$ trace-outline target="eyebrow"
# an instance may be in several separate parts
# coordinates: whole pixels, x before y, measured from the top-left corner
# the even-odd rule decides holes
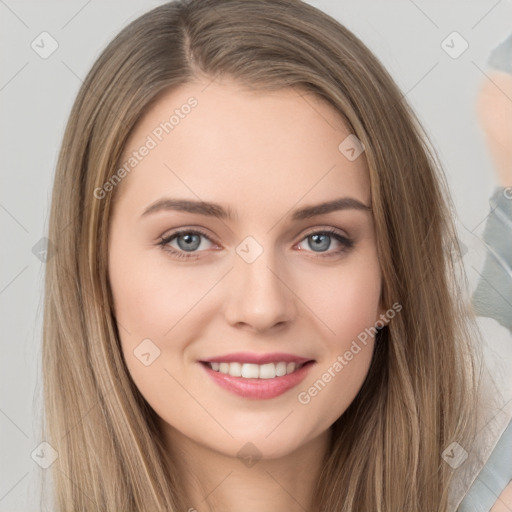
[[[225,220],[233,221],[238,218],[235,211],[231,208],[225,208],[218,204],[210,202],[192,200],[169,198],[163,198],[149,205],[142,213],[142,217],[164,210],[171,210],[203,215]],[[296,221],[310,218],[319,215],[342,210],[352,210],[371,211],[371,207],[352,197],[342,197],[330,201],[311,206],[308,206],[295,210],[292,216],[292,220]]]

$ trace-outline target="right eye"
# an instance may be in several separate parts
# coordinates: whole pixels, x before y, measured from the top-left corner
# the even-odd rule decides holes
[[[196,252],[204,252],[196,250],[201,246],[201,238],[204,238],[211,242],[210,238],[204,232],[197,229],[180,229],[180,230],[162,238],[158,244],[165,251],[179,258],[191,258],[195,259],[200,256]],[[169,244],[176,240],[179,247],[174,247]]]

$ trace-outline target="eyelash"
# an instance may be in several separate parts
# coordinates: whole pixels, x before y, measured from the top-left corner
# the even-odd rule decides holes
[[[194,229],[184,229],[177,231],[166,237],[162,237],[160,242],[158,244],[164,251],[169,253],[174,257],[185,259],[198,259],[200,251],[197,253],[192,252],[188,253],[169,248],[168,244],[173,240],[183,234],[189,234],[200,235],[212,242],[209,236],[202,230],[196,228]],[[325,230],[313,231],[306,234],[300,242],[313,235],[323,234],[328,235],[336,239],[341,244],[341,248],[325,253],[317,253],[316,257],[323,258],[331,258],[348,251],[354,246],[354,241],[342,235],[333,229],[327,229]]]

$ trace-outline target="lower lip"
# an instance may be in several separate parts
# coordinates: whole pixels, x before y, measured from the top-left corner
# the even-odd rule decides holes
[[[267,379],[263,379],[236,377],[218,372],[213,370],[205,363],[200,363],[210,377],[221,387],[241,397],[255,399],[270,399],[283,394],[296,386],[304,380],[314,362],[309,362],[293,373],[284,376]]]

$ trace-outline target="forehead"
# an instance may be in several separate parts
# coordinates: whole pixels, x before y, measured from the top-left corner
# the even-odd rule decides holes
[[[351,162],[338,147],[351,133],[340,114],[325,100],[305,90],[292,87],[275,91],[249,90],[232,81],[225,80],[221,82],[199,82],[184,85],[161,96],[143,116],[132,133],[121,158],[121,164],[126,163],[130,171],[123,180],[120,203],[127,202],[139,212],[152,201],[166,195],[220,202],[232,206],[234,210],[267,207],[290,207],[302,199],[307,204],[349,194],[368,204],[370,200],[369,180],[364,154]]]

